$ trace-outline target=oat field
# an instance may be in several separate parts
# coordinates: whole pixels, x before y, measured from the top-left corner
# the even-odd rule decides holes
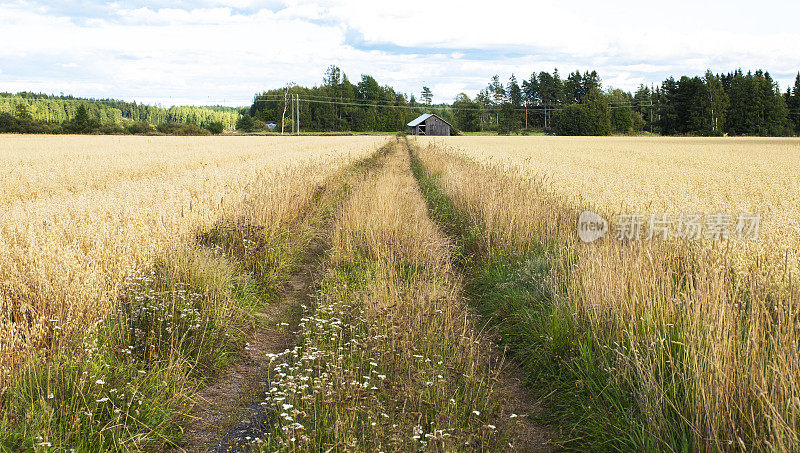
[[[793,139],[598,138],[554,138],[437,137],[419,140],[419,159],[437,175],[446,193],[486,235],[481,239],[489,249],[516,250],[535,264],[543,255],[550,264],[535,267],[547,298],[555,307],[550,319],[570,318],[572,335],[585,336],[572,360],[584,361],[583,376],[599,370],[602,391],[613,399],[615,391],[632,398],[627,409],[604,408],[612,415],[636,415],[637,423],[608,424],[594,413],[598,430],[617,430],[615,441],[640,436],[628,448],[684,449],[794,450],[798,448],[800,397],[798,260],[800,248],[800,141]],[[704,234],[698,239],[676,239],[677,224],[672,225],[672,238],[646,240],[649,215],[664,213],[675,222],[683,214],[730,214],[730,239],[720,241]],[[577,237],[577,214],[588,208],[611,220],[609,235],[599,242],[584,245]],[[645,214],[641,240],[615,240],[613,221],[631,213]],[[761,216],[759,237],[738,240],[734,233],[736,218],[741,212]],[[534,333],[549,336],[541,347],[554,347],[552,327]],[[533,334],[523,326],[506,326],[514,335]],[[588,392],[597,405],[591,412],[604,411],[602,400]],[[631,429],[643,430],[639,435],[624,432]]]
[[[4,136],[0,138],[0,392],[0,450],[74,451],[461,451],[595,451],[798,450],[800,446],[800,147],[798,139],[609,137],[597,138],[537,137],[68,137]],[[605,236],[591,243],[579,239],[579,216],[588,209],[607,221]],[[757,220],[758,231],[737,229],[742,219]],[[702,231],[685,235],[693,217]]]
[[[0,207],[0,333],[0,388],[4,387],[13,370],[35,351],[94,324],[107,312],[124,277],[159,256],[194,243],[196,235],[225,218],[253,217],[255,222],[280,235],[282,225],[297,215],[318,184],[340,166],[373,151],[384,139],[378,137],[289,139],[279,142],[267,140],[122,137],[48,137],[6,136],[0,142]]]

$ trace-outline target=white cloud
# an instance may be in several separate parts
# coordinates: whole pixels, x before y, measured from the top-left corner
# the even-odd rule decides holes
[[[793,79],[800,61],[800,35],[793,22],[800,11],[800,4],[782,1],[752,9],[739,0],[698,3],[682,0],[659,4],[622,0],[598,3],[587,0],[567,2],[505,2],[501,6],[445,0],[426,4],[426,11],[391,2],[360,0],[333,1],[291,0],[282,1],[226,0],[151,2],[127,1],[68,4],[0,0],[0,64],[5,70],[0,77],[0,90],[37,90],[163,102],[219,103],[247,103],[254,92],[291,81],[303,84],[318,84],[327,65],[338,64],[354,82],[362,72],[372,74],[382,83],[417,94],[424,83],[432,87],[436,100],[449,100],[462,90],[474,95],[495,72],[505,79],[514,72],[521,81],[533,71],[560,69],[563,75],[573,70],[597,69],[606,85],[632,89],[640,83],[657,83],[667,75],[702,74],[706,68],[725,72],[739,67],[768,69],[784,86]]]

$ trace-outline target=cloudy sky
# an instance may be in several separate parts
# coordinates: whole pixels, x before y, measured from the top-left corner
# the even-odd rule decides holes
[[[597,68],[605,86],[633,90],[641,83],[657,83],[668,75],[703,74],[706,68],[723,73],[739,67],[768,69],[784,90],[800,69],[800,1],[678,0],[653,2],[644,0],[584,1],[443,1],[411,2],[295,0],[114,1],[63,0],[57,1],[0,1],[0,91],[30,91],[135,100],[164,104],[247,104],[255,92],[293,82],[306,85],[320,84],[325,67],[335,63],[355,82],[363,72],[403,92],[418,94],[423,84],[431,87],[438,102],[451,100],[458,92],[477,93],[495,73],[505,80],[513,73],[521,79],[535,72],[558,67],[563,75],[576,69]]]

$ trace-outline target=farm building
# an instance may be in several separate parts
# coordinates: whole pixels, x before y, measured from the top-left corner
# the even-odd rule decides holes
[[[424,135],[449,136],[451,126],[448,122],[433,114],[423,114],[406,125],[410,128],[410,135]]]

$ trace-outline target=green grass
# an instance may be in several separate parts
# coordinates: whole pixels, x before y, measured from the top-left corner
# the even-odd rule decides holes
[[[389,150],[388,146],[340,170],[327,190],[318,191],[307,211],[304,225],[291,226],[281,236],[269,236],[262,227],[235,222],[224,222],[198,235],[196,247],[156,260],[148,269],[129,275],[111,314],[95,326],[88,326],[85,336],[71,339],[67,348],[35,356],[17,376],[0,400],[0,451],[84,451],[159,450],[179,447],[183,441],[181,428],[191,404],[189,397],[239,357],[249,331],[259,319],[253,315],[279,296],[281,286],[300,263],[313,234],[330,215],[338,200],[350,190],[346,179],[372,169]]]
[[[461,131],[459,135],[468,136],[498,136],[497,131],[488,131],[466,132]],[[552,135],[545,132],[535,131],[521,131],[518,133],[513,133],[509,135],[534,136],[543,136]]]
[[[545,280],[558,260],[568,259],[558,254],[559,247],[556,242],[531,243],[524,253],[502,250],[486,250],[481,238],[488,234],[478,219],[470,219],[467,213],[458,209],[442,190],[436,174],[429,174],[412,151],[412,168],[428,204],[431,216],[456,243],[456,263],[465,276],[465,292],[470,302],[499,335],[501,344],[506,345],[523,370],[527,383],[543,400],[546,408],[544,416],[538,421],[562,433],[561,446],[568,450],[618,451],[655,450],[658,444],[645,431],[633,404],[631,389],[616,383],[611,372],[613,361],[602,351],[597,350],[597,343],[568,301],[559,300],[560,294],[555,294]]]
[[[231,263],[218,256],[204,253],[199,259],[195,256],[156,262],[149,271],[129,276],[113,313],[83,338],[76,338],[70,347],[47,356],[37,357],[16,379],[4,396],[3,407],[4,417],[0,425],[0,446],[9,451],[44,449],[87,451],[123,450],[145,450],[165,446],[176,446],[180,440],[180,411],[187,406],[191,390],[234,360],[245,338],[241,329],[245,319],[238,314],[251,311],[253,303],[261,303],[253,280],[232,271]],[[233,301],[234,311],[219,310],[223,298]],[[188,273],[184,272],[186,263],[194,265]]]

